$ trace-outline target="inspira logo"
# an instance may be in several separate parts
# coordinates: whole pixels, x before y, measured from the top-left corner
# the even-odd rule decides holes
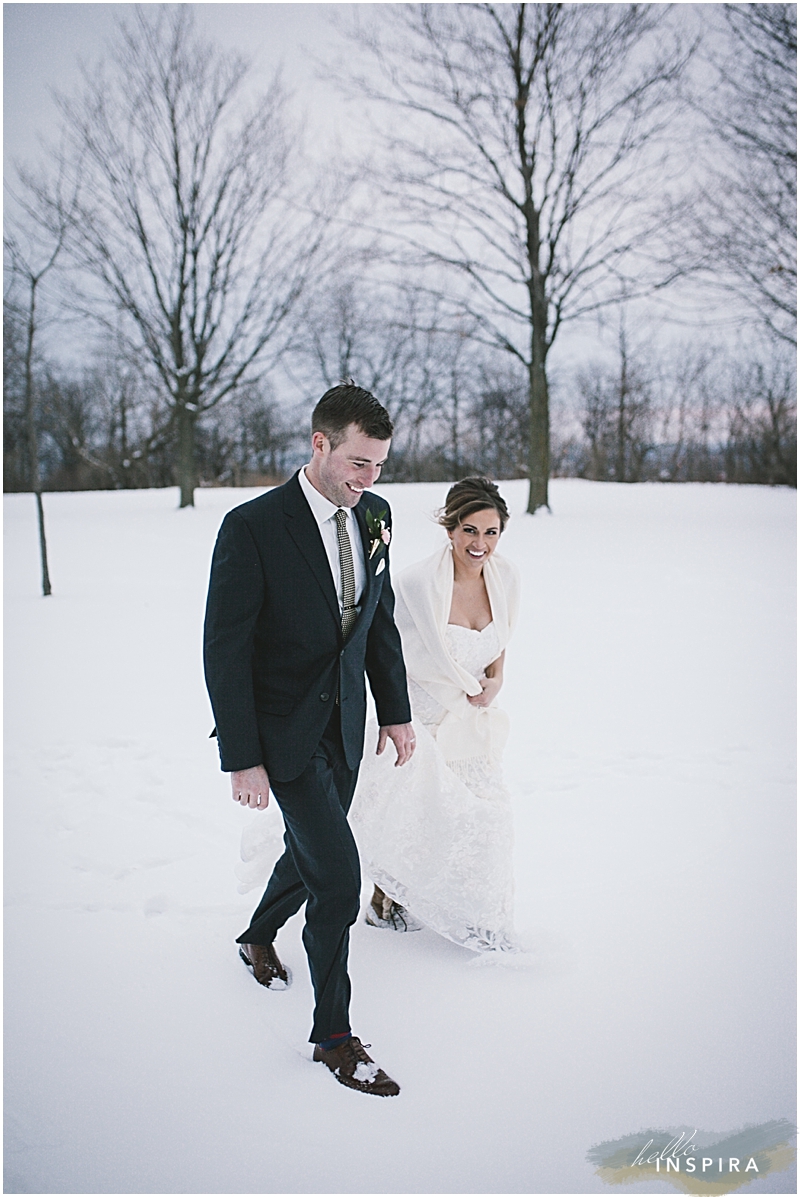
[[[673,1171],[680,1172],[682,1163],[686,1172],[693,1173],[697,1171],[699,1161],[701,1174],[705,1176],[706,1168],[723,1172],[724,1162],[722,1157],[698,1157],[698,1148],[694,1143],[689,1141],[697,1132],[696,1128],[684,1143],[684,1133],[671,1140],[665,1147],[646,1156],[646,1152],[653,1146],[654,1140],[650,1139],[632,1162],[631,1167],[654,1164],[657,1174],[664,1165],[667,1172]],[[739,1157],[729,1157],[725,1166],[728,1172],[739,1172],[742,1165],[744,1172],[759,1172],[754,1156],[750,1156],[745,1166]]]
[[[597,1145],[587,1153],[587,1160],[597,1165],[596,1173],[607,1184],[627,1184],[644,1180],[667,1180],[684,1192],[723,1195],[745,1185],[758,1176],[783,1171],[795,1160],[794,1140],[797,1129],[786,1120],[778,1120],[723,1135],[684,1129],[648,1130]]]

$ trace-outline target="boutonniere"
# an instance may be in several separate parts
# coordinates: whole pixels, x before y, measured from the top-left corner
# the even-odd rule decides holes
[[[385,509],[377,515],[367,508],[365,515],[369,538],[369,559],[371,560],[375,554],[383,550],[390,542],[391,534],[385,523],[386,510]]]

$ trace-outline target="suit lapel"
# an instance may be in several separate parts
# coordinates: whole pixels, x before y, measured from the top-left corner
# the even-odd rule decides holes
[[[374,583],[374,572],[375,564],[370,559],[369,554],[370,548],[369,535],[365,515],[366,506],[362,498],[353,510],[360,531],[365,571],[365,585],[361,605],[363,611]]]
[[[305,498],[296,475],[286,485],[284,496],[284,510],[287,530],[311,569],[322,591],[338,627],[341,628],[341,616],[328,557],[323,544],[318,525]]]

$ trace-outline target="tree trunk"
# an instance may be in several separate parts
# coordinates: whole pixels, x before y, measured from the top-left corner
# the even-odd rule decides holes
[[[530,407],[530,439],[528,460],[529,478],[529,497],[527,511],[532,514],[542,507],[549,508],[548,489],[550,470],[549,396],[546,369],[548,307],[543,276],[540,267],[539,214],[534,205],[529,177],[526,182],[528,193],[526,201],[527,248],[530,275],[528,285],[530,313],[529,403]]]
[[[188,405],[182,403],[178,408],[179,451],[178,456],[178,481],[180,489],[180,508],[194,505],[194,491],[196,483],[195,434],[197,412]]]
[[[31,488],[36,498],[42,575],[42,592],[45,597],[52,594],[49,572],[39,465],[38,435],[36,425],[32,367],[34,338],[35,334],[36,286],[38,280],[31,280],[25,364],[25,407]]]
[[[626,465],[625,402],[626,391],[623,372],[623,378],[620,382],[618,408],[618,425],[616,482],[627,482]]]
[[[453,371],[451,378],[452,415],[451,420],[452,472],[453,481],[458,481],[460,477],[459,424],[459,410],[458,387],[455,371]]]
[[[35,492],[37,508],[42,575],[42,584],[43,596],[50,596],[52,592],[49,574],[45,530],[43,505],[41,489]]]
[[[531,514],[543,506],[549,509],[548,488],[550,464],[549,395],[544,361],[532,363],[529,368],[530,404],[529,484],[529,498],[527,510]]]
[[[628,390],[627,352],[624,324],[621,324],[619,341],[620,345],[620,375],[618,405],[618,422],[616,482],[627,482],[626,455],[626,401]]]

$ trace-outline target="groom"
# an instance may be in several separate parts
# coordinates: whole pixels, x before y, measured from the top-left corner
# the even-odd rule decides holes
[[[246,807],[265,809],[271,788],[284,817],[286,846],[248,928],[238,939],[241,957],[261,984],[270,989],[287,988],[292,976],[278,958],[273,942],[280,927],[306,903],[304,940],[315,996],[313,1029],[314,1060],[325,1063],[343,1085],[382,1096],[399,1094],[399,1086],[372,1061],[349,1026],[350,983],[347,972],[349,929],[359,915],[360,862],[347,818],[363,750],[366,703],[365,672],[375,701],[380,727],[378,753],[392,739],[400,766],[411,757],[415,744],[388,565],[391,519],[387,503],[367,490],[378,478],[389,450],[394,426],[375,396],[351,383],[337,386],[323,394],[312,415],[311,461],[287,483],[229,512],[221,526],[212,562],[205,626],[205,667],[223,770],[231,773],[233,799]]]

